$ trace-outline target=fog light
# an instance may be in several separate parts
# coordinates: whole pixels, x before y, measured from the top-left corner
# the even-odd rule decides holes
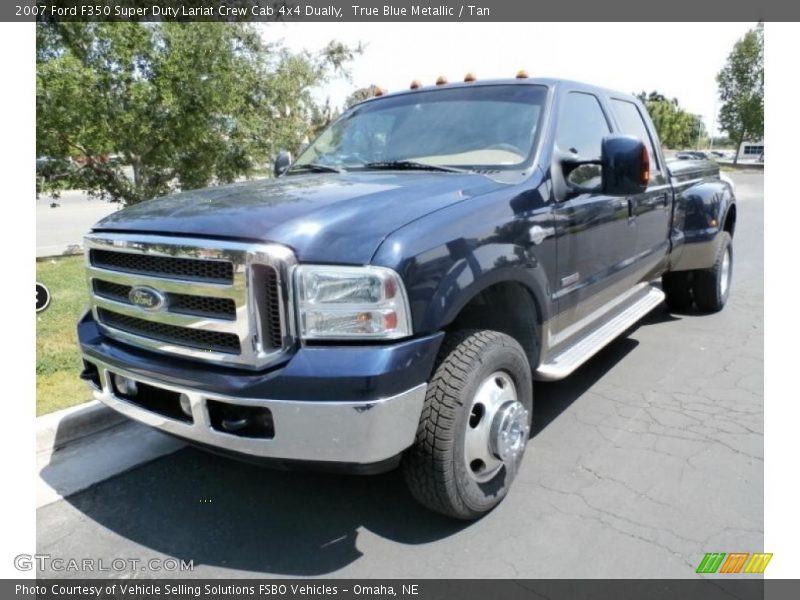
[[[138,392],[138,387],[135,381],[131,379],[114,373],[113,379],[114,385],[118,393],[124,396],[136,396]]]
[[[192,413],[191,402],[189,396],[183,393],[181,393],[179,397],[180,408],[184,414],[191,417]]]

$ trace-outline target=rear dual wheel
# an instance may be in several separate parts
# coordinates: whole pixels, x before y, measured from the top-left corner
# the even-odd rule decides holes
[[[666,272],[662,277],[662,288],[665,294],[667,306],[674,311],[683,311],[688,310],[692,307],[694,300],[692,292],[692,271]]]
[[[727,232],[723,232],[719,234],[722,238],[714,263],[711,268],[665,273],[662,277],[662,287],[666,297],[666,302],[671,310],[679,311],[688,310],[694,303],[701,312],[711,313],[722,310],[728,300],[733,269],[733,251],[731,235]]]
[[[532,410],[532,379],[530,366],[522,347],[509,335],[489,330],[470,330],[450,334],[443,344],[427,393],[414,445],[407,452],[403,461],[403,472],[411,493],[428,508],[449,516],[462,519],[476,519],[490,511],[505,497],[518,472],[529,436]]]
[[[725,305],[729,296],[733,265],[733,251],[731,237],[727,232],[722,232],[723,238],[715,260],[715,265],[711,268],[694,272],[693,292],[695,302],[699,310],[706,312],[719,312]]]

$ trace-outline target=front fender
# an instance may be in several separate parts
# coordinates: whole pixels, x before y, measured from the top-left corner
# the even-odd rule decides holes
[[[481,292],[495,284],[507,282],[516,282],[524,286],[532,296],[537,308],[537,322],[541,323],[549,318],[549,303],[547,299],[548,282],[545,272],[538,260],[527,261],[517,259],[523,247],[504,244],[488,244],[476,249],[467,256],[454,262],[442,277],[440,282],[419,314],[418,322],[422,331],[432,331],[446,327],[454,321],[464,307]]]
[[[528,290],[537,306],[537,320],[542,323],[551,317],[551,283],[554,279],[555,257],[555,232],[552,209],[544,202],[536,188],[521,191],[517,188],[472,199],[429,215],[394,233],[385,240],[373,259],[373,263],[394,268],[403,276],[410,301],[415,333],[426,333],[442,329],[451,323],[468,302],[484,289],[501,282],[518,282]]]

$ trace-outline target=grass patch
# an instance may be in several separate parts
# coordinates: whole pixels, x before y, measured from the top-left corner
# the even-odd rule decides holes
[[[37,315],[36,367],[37,383],[36,406],[37,416],[91,400],[91,394],[87,384],[78,378],[82,364],[77,342],[76,327],[79,316],[88,303],[88,298],[83,257],[71,257],[45,260],[36,263],[37,282],[44,284],[51,292],[51,302],[47,309]]]

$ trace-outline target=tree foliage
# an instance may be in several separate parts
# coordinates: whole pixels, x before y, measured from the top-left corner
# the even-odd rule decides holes
[[[739,150],[743,142],[749,139],[758,140],[763,139],[764,123],[764,43],[763,24],[759,23],[755,28],[747,32],[744,37],[737,41],[728,57],[726,65],[718,74],[719,96],[722,104],[719,115],[720,128],[735,142],[737,148],[734,163],[738,161]]]
[[[698,139],[705,135],[705,128],[701,118],[697,115],[688,112],[681,108],[677,98],[670,99],[655,90],[649,93],[641,92],[637,96],[646,106],[663,146],[672,149],[688,148],[694,145]]]
[[[345,109],[375,96],[380,88],[374,84],[357,89],[349,95],[345,101]]]
[[[253,25],[244,23],[118,23],[42,23],[37,25],[37,155],[73,160],[72,184],[93,193],[130,204],[170,192],[176,188],[189,189],[217,182],[229,182],[264,164],[282,147],[294,151],[330,116],[313,99],[312,90],[336,74],[346,74],[347,63],[361,50],[332,41],[320,54],[292,53],[279,45],[266,43]]]

